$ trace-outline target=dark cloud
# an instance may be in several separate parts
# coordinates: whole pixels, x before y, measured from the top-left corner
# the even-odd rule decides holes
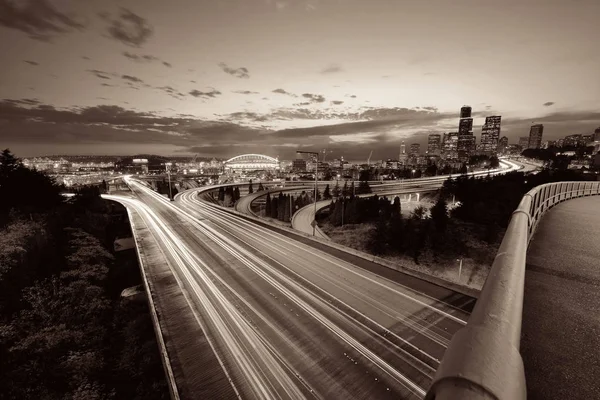
[[[132,47],[141,47],[150,37],[153,33],[153,28],[145,19],[127,9],[122,8],[119,16],[112,20],[110,20],[110,24],[108,31],[110,37]],[[105,14],[100,16],[107,20],[111,17]]]
[[[172,66],[173,65],[168,62],[164,61],[163,60],[162,64],[167,67],[171,68]]]
[[[331,65],[321,71],[322,74],[329,74],[341,72],[343,71],[343,68],[340,66],[336,64],[332,64],[334,65]]]
[[[222,94],[221,92],[215,89],[211,89],[210,91],[206,92],[199,91],[195,89],[191,91],[190,90],[189,94],[195,97],[213,98],[217,96]]]
[[[30,98],[26,98],[24,99],[4,99],[1,101],[8,103],[16,105],[34,106],[42,103],[37,99]]]
[[[90,57],[86,56],[82,56],[81,58],[85,60],[91,60]]]
[[[239,90],[237,91],[233,91],[233,93],[243,94],[247,95],[252,94],[259,94],[259,92],[257,92],[246,90]]]
[[[37,40],[49,42],[55,36],[75,30],[82,30],[85,26],[66,14],[58,10],[47,0],[23,1],[0,0],[0,26],[21,31],[29,35],[29,37]]]
[[[101,79],[105,79],[108,80],[112,78],[109,76],[114,76],[114,74],[107,72],[99,70],[91,69],[93,70],[87,70],[87,72],[89,72]]]
[[[335,100],[330,102],[332,103],[330,104],[336,105],[340,105],[344,103],[344,101]]]
[[[151,55],[140,55],[134,54],[126,51],[122,53],[122,55],[131,60],[137,62],[148,62],[157,61],[160,59],[156,57]]]
[[[26,60],[24,60],[24,62],[34,66],[39,66],[39,63],[34,61]]]
[[[143,83],[143,80],[134,76],[128,75],[122,75],[121,78],[128,81],[136,83]]]
[[[302,102],[298,103],[294,103],[294,106],[306,106],[311,104],[311,102]]]
[[[294,94],[290,93],[283,89],[279,88],[272,91],[274,93],[286,95],[293,97],[298,97]]]
[[[107,83],[102,83],[101,86],[108,87],[113,87],[116,85],[112,85]]]
[[[189,81],[192,83],[198,83],[196,81],[192,80]]]
[[[554,102],[547,102],[542,105],[546,107],[547,107],[551,106],[555,104]]]
[[[244,67],[236,68],[232,68],[226,65],[226,64],[222,62],[218,64],[221,69],[225,72],[229,74],[238,78],[249,78],[249,73],[248,69]]]
[[[322,103],[326,100],[324,96],[315,94],[305,93],[301,95],[303,97],[311,100],[311,102],[318,103]]]

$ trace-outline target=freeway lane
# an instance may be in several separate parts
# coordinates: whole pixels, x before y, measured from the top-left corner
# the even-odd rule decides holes
[[[440,301],[433,297],[399,285],[341,260],[197,201],[193,197],[193,191],[179,197],[181,209],[199,220],[202,228],[222,249],[208,249],[213,253],[229,247],[230,254],[238,253],[247,267],[237,268],[235,259],[229,258],[229,269],[216,272],[229,282],[238,299],[256,303],[247,312],[273,328],[270,332],[265,327],[260,331],[267,335],[266,340],[273,344],[278,336],[281,341],[276,350],[283,362],[292,366],[290,370],[303,371],[300,375],[314,392],[325,398],[363,398],[387,396],[391,398],[421,398],[453,333],[463,325],[468,315],[465,311]],[[473,299],[430,285],[437,296],[466,307],[472,306]],[[281,317],[276,312],[283,305]]]

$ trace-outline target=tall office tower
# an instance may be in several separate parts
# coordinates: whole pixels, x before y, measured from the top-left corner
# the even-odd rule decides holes
[[[450,132],[445,134],[444,135],[444,142],[442,150],[443,150],[443,158],[447,160],[455,160],[458,156],[457,150],[458,146],[458,132]]]
[[[497,152],[501,154],[505,154],[508,144],[508,137],[504,136],[500,138],[498,144]]]
[[[467,160],[475,149],[475,138],[472,133],[473,119],[470,114],[472,110],[470,106],[463,106],[460,111],[460,115],[458,135],[458,145],[457,143],[458,158],[463,161]]]
[[[541,146],[543,131],[543,124],[536,124],[531,126],[529,136],[528,147],[526,148],[539,149]]]
[[[489,155],[495,155],[497,151],[500,132],[501,122],[501,116],[489,116],[491,117],[486,117],[486,121],[482,128],[481,141],[481,150],[484,154]]]
[[[595,128],[594,138],[594,142],[600,142],[600,127],[596,129]]]
[[[441,149],[441,135],[439,134],[430,134],[428,137],[428,147],[427,151],[428,155],[440,155]]]
[[[403,141],[402,140],[400,148],[400,152],[398,160],[401,165],[405,165],[407,160],[408,156],[406,153],[406,151],[405,142]]]
[[[415,156],[419,155],[420,151],[420,144],[418,143],[414,143],[410,145],[410,149],[409,154],[411,156]]]
[[[529,137],[520,137],[519,140],[518,145],[523,149],[524,149],[528,148],[529,142]]]

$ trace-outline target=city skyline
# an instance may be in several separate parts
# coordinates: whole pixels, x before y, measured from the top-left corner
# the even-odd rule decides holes
[[[600,59],[593,42],[600,5],[593,1],[577,1],[577,7],[568,4],[507,1],[501,8],[491,1],[423,4],[379,0],[297,1],[180,1],[173,5],[155,1],[84,3],[45,0],[17,6],[6,0],[0,0],[4,16],[0,16],[0,50],[13,56],[0,66],[4,78],[0,93],[0,127],[4,145],[23,157],[57,154],[195,154],[225,158],[250,152],[292,159],[296,150],[329,148],[349,159],[366,159],[372,149],[376,159],[394,158],[402,140],[427,146],[428,135],[458,131],[459,108],[467,104],[473,108],[473,134],[479,139],[486,116],[502,115],[502,132],[512,144],[528,134],[532,123],[544,124],[544,140],[554,140],[569,134],[592,133],[600,124]]]

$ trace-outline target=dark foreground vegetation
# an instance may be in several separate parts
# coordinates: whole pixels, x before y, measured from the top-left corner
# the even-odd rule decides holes
[[[101,200],[99,188],[85,188],[69,201],[64,200],[57,185],[44,174],[26,169],[6,149],[0,157],[0,398],[8,399],[167,399],[168,392],[146,300],[121,299],[120,294],[123,289],[141,283],[134,250],[112,254],[112,243],[116,237],[129,237],[127,215],[123,206]]]
[[[448,180],[440,191],[437,201],[429,210],[419,206],[407,217],[402,217],[400,199],[396,196],[393,200],[375,195],[361,198],[353,195],[350,190],[348,196],[341,195],[333,201],[326,214],[319,216],[320,223],[327,227],[351,226],[361,224],[370,227],[357,246],[376,255],[387,256],[410,256],[417,263],[423,260],[439,263],[465,257],[475,258],[478,263],[491,263],[498,245],[514,211],[525,193],[537,185],[549,182],[592,179],[587,176],[573,171],[544,170],[536,175],[525,175],[519,171],[503,175],[475,178],[466,176]],[[449,211],[448,206],[457,201],[458,206]]]

